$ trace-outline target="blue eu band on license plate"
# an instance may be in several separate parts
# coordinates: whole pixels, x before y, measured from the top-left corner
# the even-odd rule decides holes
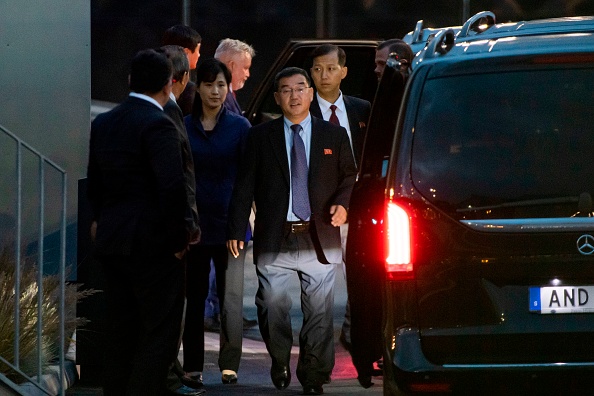
[[[550,287],[530,287],[529,291],[530,303],[529,312],[544,314],[592,313],[594,313],[594,286],[552,286]]]

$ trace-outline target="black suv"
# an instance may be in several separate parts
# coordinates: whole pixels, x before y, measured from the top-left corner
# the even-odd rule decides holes
[[[483,11],[457,30],[441,29],[415,58],[413,71],[405,85],[399,71],[386,67],[374,102],[358,179],[350,204],[347,265],[350,299],[369,302],[351,313],[367,320],[370,339],[381,328],[385,395],[407,392],[454,392],[477,395],[475,387],[494,394],[585,392],[594,372],[594,172],[594,17],[566,18],[496,24],[494,14]]]

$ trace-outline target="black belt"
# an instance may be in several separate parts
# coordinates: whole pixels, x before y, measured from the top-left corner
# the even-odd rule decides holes
[[[309,221],[305,221],[293,222],[287,221],[285,224],[285,232],[288,233],[305,233],[309,232],[309,227],[310,223]]]

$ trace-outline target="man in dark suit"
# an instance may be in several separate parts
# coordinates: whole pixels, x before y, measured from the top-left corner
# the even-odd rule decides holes
[[[129,78],[131,94],[123,103],[106,113],[100,115],[92,122],[88,170],[88,194],[93,216],[92,235],[95,245],[95,255],[103,267],[106,283],[105,293],[108,323],[106,338],[104,395],[161,395],[167,392],[165,384],[168,367],[176,355],[183,309],[183,258],[192,234],[186,221],[188,210],[188,197],[183,168],[179,133],[171,120],[163,111],[171,91],[172,65],[165,55],[154,50],[143,50],[132,59]]]
[[[310,111],[313,116],[341,125],[347,130],[356,164],[360,162],[367,124],[371,109],[371,103],[365,100],[343,94],[340,89],[341,81],[347,76],[346,55],[344,50],[336,45],[324,44],[317,47],[312,53],[312,67],[310,71],[316,90]]]
[[[411,48],[407,43],[400,39],[390,39],[384,41],[379,44],[376,50],[375,63],[376,67],[374,71],[379,81],[380,80],[386,65],[388,59],[391,54],[394,59],[399,60],[401,69],[400,70],[404,77],[408,76],[414,55]]]
[[[235,257],[242,248],[252,202],[255,201],[256,213],[253,250],[259,284],[256,300],[260,330],[272,359],[271,378],[277,389],[284,389],[289,385],[291,377],[289,363],[293,337],[289,312],[291,303],[287,290],[290,279],[296,272],[301,280],[302,295],[301,306],[304,316],[300,336],[300,352],[296,373],[305,394],[323,394],[322,384],[327,381],[334,366],[333,311],[334,282],[336,265],[342,258],[339,226],[346,221],[349,201],[356,174],[352,153],[345,129],[311,116],[309,110],[313,95],[309,77],[304,70],[290,67],[282,70],[275,78],[275,99],[285,116],[251,128],[230,204],[227,247]]]
[[[194,165],[190,144],[185,127],[181,108],[177,105],[177,101],[184,90],[189,80],[189,63],[183,47],[175,45],[162,46],[160,50],[164,52],[172,64],[172,88],[168,102],[164,105],[164,111],[172,120],[176,126],[179,134],[182,150],[182,162],[184,166],[184,172],[188,197],[188,211],[185,218],[189,229],[194,236],[190,244],[198,242],[197,238],[200,236],[198,224],[198,213],[196,208]],[[185,375],[181,364],[176,356],[170,368],[167,381],[168,389],[176,395],[194,396],[204,393],[202,378],[193,379]],[[181,334],[179,335],[178,350],[181,344]],[[182,329],[183,334],[183,322]]]
[[[200,56],[201,41],[202,37],[198,32],[189,26],[181,25],[174,25],[166,30],[163,36],[162,43],[164,46],[171,45],[177,45],[182,47],[188,59],[190,70],[195,70]],[[181,110],[184,116],[190,114],[192,109],[196,90],[196,84],[190,80],[178,98],[177,103]]]
[[[312,115],[345,127],[349,136],[356,164],[360,163],[367,123],[371,109],[371,104],[365,100],[343,94],[340,89],[341,82],[347,76],[346,57],[345,51],[336,45],[324,44],[317,47],[312,53],[312,67],[310,71],[317,91],[310,110]],[[350,299],[347,299],[345,317],[339,339],[344,347],[350,351],[352,342],[351,331],[351,324]],[[343,253],[343,258],[346,257],[346,242],[348,234],[348,223],[341,226],[341,237]],[[346,274],[345,264],[343,259],[343,273]],[[354,334],[360,334],[357,330]]]
[[[232,80],[224,104],[227,109],[239,115],[244,115],[236,98],[236,92],[242,88],[250,75],[250,69],[255,52],[252,46],[239,40],[227,38],[221,41],[215,52],[214,57],[224,63],[232,74]]]

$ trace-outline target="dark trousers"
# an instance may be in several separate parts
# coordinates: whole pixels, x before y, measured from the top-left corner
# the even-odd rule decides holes
[[[163,395],[166,391],[166,379],[169,366],[175,357],[180,333],[184,302],[183,295],[183,263],[172,255],[166,254],[139,257],[105,256],[99,258],[105,273],[106,286],[105,293],[107,312],[104,391],[104,396],[132,396]]]
[[[219,292],[221,316],[220,350],[218,363],[220,370],[229,370],[238,371],[241,358],[243,333],[243,301],[244,279],[244,265],[247,246],[247,241],[243,250],[239,250],[239,256],[235,259],[229,252],[224,278],[225,286],[223,292]]]
[[[208,294],[209,286],[210,263],[211,259],[215,266],[218,293],[221,306],[224,302],[225,284],[225,270],[227,266],[228,252],[225,245],[197,245],[191,247],[187,257],[186,280],[186,298],[187,302],[184,333],[183,338],[183,352],[184,360],[183,369],[187,372],[203,372],[204,360],[204,323],[205,301]]]
[[[321,264],[318,260],[310,234],[306,232],[298,234],[288,233],[284,239],[279,253],[260,254],[257,259],[257,273],[259,284],[256,300],[260,330],[274,365],[289,367],[290,353],[293,341],[290,311],[292,301],[288,293],[289,283],[296,273],[300,281],[301,293],[301,309],[303,313],[303,322],[299,337],[299,358],[296,373],[299,380],[303,385],[322,385],[331,373],[334,366],[333,311],[336,264]]]

